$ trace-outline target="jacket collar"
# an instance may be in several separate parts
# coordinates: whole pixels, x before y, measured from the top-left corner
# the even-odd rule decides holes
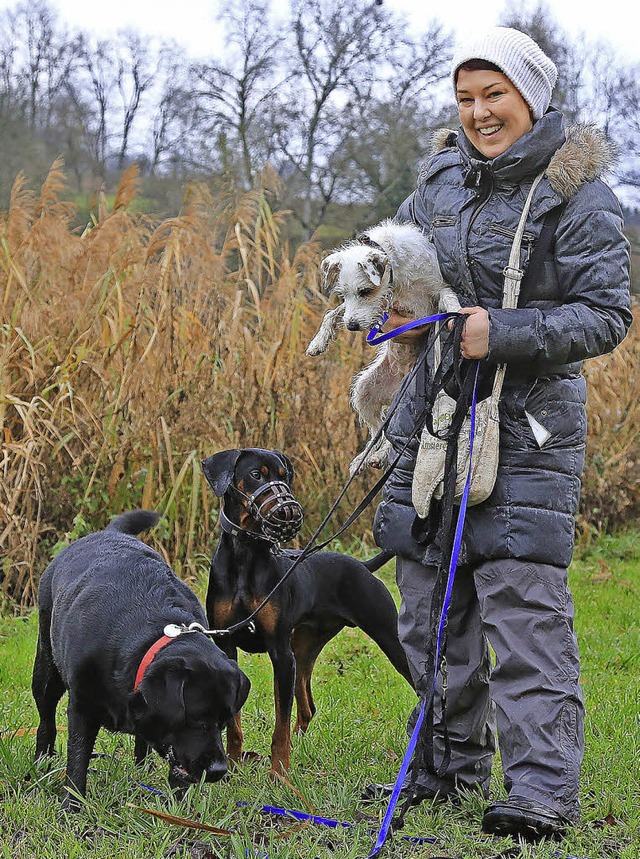
[[[563,114],[551,108],[531,129],[505,152],[493,160],[486,160],[472,145],[462,130],[455,132],[447,129],[436,132],[432,140],[435,157],[431,158],[421,173],[419,181],[424,181],[439,170],[456,163],[460,164],[467,175],[466,185],[474,182],[473,172],[489,173],[498,184],[512,184],[536,174],[546,167],[546,177],[548,181],[547,197],[552,205],[570,199],[586,183],[601,177],[615,165],[616,149],[603,132],[592,124],[581,124],[564,128]]]

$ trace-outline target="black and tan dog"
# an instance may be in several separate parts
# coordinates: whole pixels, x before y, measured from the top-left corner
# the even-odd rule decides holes
[[[36,759],[54,754],[56,731],[56,707],[65,690],[69,691],[66,795],[62,805],[71,811],[79,808],[78,795],[85,796],[88,765],[100,727],[135,735],[135,758],[139,763],[152,748],[170,761],[170,787],[181,789],[204,776],[207,781],[218,781],[228,769],[220,731],[235,718],[249,692],[249,681],[237,665],[200,631],[187,631],[191,623],[206,628],[205,613],[193,592],[179,579],[156,552],[133,536],[157,523],[159,516],[150,511],[131,511],[115,518],[104,531],[86,536],[63,550],[51,563],[41,578],[39,592],[39,635],[32,687],[40,718],[36,744]]]
[[[315,712],[310,682],[315,662],[324,645],[346,626],[361,628],[380,646],[398,672],[411,682],[407,661],[397,635],[397,611],[390,593],[365,564],[347,555],[320,551],[304,560],[255,617],[255,633],[244,629],[216,639],[228,655],[237,660],[237,647],[248,652],[267,652],[273,665],[276,722],[271,744],[271,768],[274,773],[288,769],[290,761],[290,724],[294,693],[297,706],[296,732],[306,730]],[[224,499],[220,517],[222,532],[211,566],[206,605],[209,624],[216,629],[226,628],[246,618],[255,610],[293,563],[299,552],[279,550],[277,542],[291,539],[302,523],[301,507],[291,493],[293,466],[282,452],[251,448],[222,451],[203,461],[203,471],[215,494]],[[241,757],[243,739],[239,714],[227,731],[227,753],[232,760]]]

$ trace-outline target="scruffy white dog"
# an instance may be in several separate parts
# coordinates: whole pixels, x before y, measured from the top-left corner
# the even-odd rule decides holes
[[[456,311],[460,305],[454,292],[443,283],[434,246],[416,225],[385,220],[327,256],[321,264],[325,291],[341,298],[343,303],[326,313],[317,333],[307,348],[307,354],[313,356],[321,354],[326,350],[340,324],[352,331],[367,331],[381,322],[383,315],[393,307],[403,316],[414,319],[430,315],[438,311]],[[403,379],[415,361],[420,343],[405,344],[389,340],[379,346],[373,361],[352,379],[350,403],[362,422],[368,426],[372,438],[376,434]],[[364,465],[380,468],[385,466],[390,446],[384,437],[365,457],[363,451],[351,462],[350,471],[352,475]]]

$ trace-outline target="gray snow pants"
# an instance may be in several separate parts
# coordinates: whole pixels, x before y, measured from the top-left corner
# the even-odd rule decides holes
[[[579,655],[573,624],[573,602],[568,586],[566,568],[514,560],[490,560],[474,568],[458,567],[448,616],[446,658],[448,673],[446,720],[451,742],[451,762],[447,774],[440,780],[427,773],[419,773],[419,784],[446,793],[458,786],[488,792],[496,728],[507,792],[543,803],[574,822],[579,819],[578,782],[584,747],[584,711],[579,681]],[[397,557],[397,579],[402,599],[399,617],[399,633],[417,686],[433,683],[425,675],[425,655],[431,634],[428,623],[436,571],[413,560]],[[436,764],[441,760],[443,749],[438,695],[435,713]],[[489,643],[495,654],[495,666],[491,667]]]

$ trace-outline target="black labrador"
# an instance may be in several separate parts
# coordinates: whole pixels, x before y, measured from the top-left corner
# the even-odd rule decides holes
[[[79,807],[78,795],[85,796],[88,765],[100,727],[135,735],[135,760],[140,763],[152,748],[170,762],[169,780],[171,788],[180,790],[205,775],[207,781],[219,781],[228,769],[220,731],[233,720],[246,699],[250,684],[243,672],[202,631],[186,631],[194,623],[206,628],[206,616],[196,596],[172,571],[158,553],[133,536],[157,523],[158,514],[143,510],[127,512],[114,519],[104,531],[88,535],[64,549],[45,570],[39,586],[39,636],[31,686],[40,716],[35,758],[53,755],[56,735],[56,707],[65,690],[69,691],[66,793],[62,807],[75,812]]]
[[[362,628],[381,648],[398,672],[413,686],[407,661],[398,637],[396,607],[386,586],[371,573],[377,566],[368,566],[352,557],[332,552],[317,552],[304,560],[255,617],[255,632],[244,629],[217,639],[229,657],[237,660],[237,647],[248,652],[267,652],[273,665],[276,722],[271,745],[271,769],[274,774],[290,768],[290,724],[294,693],[297,706],[296,732],[305,732],[316,710],[311,689],[311,677],[316,659],[324,646],[345,626]],[[280,550],[277,539],[289,540],[302,523],[301,508],[291,492],[294,473],[291,461],[280,451],[250,448],[222,451],[202,461],[203,473],[217,496],[224,498],[220,516],[222,534],[211,564],[206,606],[210,625],[216,629],[224,629],[248,617],[282,577],[300,553]],[[240,759],[243,739],[239,713],[227,732],[227,753],[231,759]]]

